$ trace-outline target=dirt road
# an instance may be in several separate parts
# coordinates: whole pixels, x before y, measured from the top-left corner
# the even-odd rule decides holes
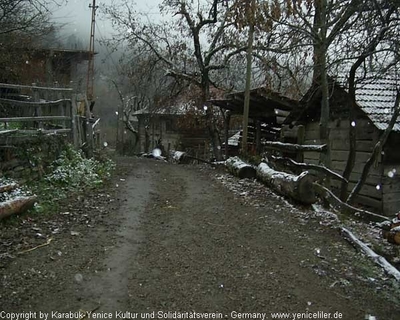
[[[3,226],[0,241],[0,268],[2,288],[0,299],[0,318],[4,319],[18,312],[37,312],[29,318],[81,318],[79,311],[96,311],[86,318],[116,319],[212,317],[230,319],[280,319],[273,313],[288,312],[282,319],[364,319],[368,314],[381,320],[400,319],[399,291],[394,288],[393,281],[345,242],[328,218],[319,216],[305,208],[295,208],[259,184],[247,181],[245,185],[240,181],[209,169],[174,165],[151,160],[124,158],[118,160],[118,172],[111,183],[104,189],[65,203],[65,210],[48,217],[24,216],[17,221]],[[52,241],[47,245],[26,253],[18,254],[24,250],[46,242],[51,237]]]

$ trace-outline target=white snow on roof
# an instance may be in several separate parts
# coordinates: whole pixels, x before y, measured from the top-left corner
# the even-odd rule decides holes
[[[136,111],[131,114],[133,115],[143,115],[147,114],[162,115],[183,115],[185,114],[190,110],[196,109],[195,108],[192,103],[183,103],[181,104],[172,106],[164,107],[160,107],[152,109],[147,106],[146,107]]]
[[[394,110],[394,106],[396,97],[398,83],[398,79],[386,77],[388,78],[368,80],[361,81],[357,84],[356,91],[356,100],[358,105],[361,109],[378,129],[385,130],[389,123]],[[392,131],[400,131],[400,117],[399,117]],[[342,83],[343,78],[338,80]]]

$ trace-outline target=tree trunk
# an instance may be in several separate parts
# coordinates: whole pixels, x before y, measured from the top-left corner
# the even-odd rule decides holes
[[[248,150],[248,123],[249,119],[250,97],[251,78],[252,70],[252,55],[253,49],[254,27],[255,29],[254,22],[254,0],[249,0],[249,4],[247,7],[247,17],[249,24],[248,41],[246,58],[247,62],[246,67],[246,77],[245,90],[243,118],[243,122],[242,149],[242,154],[247,154]]]
[[[209,106],[206,112],[208,114],[206,115],[207,123],[207,127],[211,141],[214,156],[217,161],[221,161],[222,159],[222,152],[221,148],[220,141],[219,133],[214,120],[215,114],[214,116],[213,108]]]
[[[327,33],[327,4],[326,0],[316,1],[313,30],[314,38],[313,58],[314,62],[313,78],[313,82],[319,86],[321,93],[321,104],[320,127],[320,143],[327,144],[327,151],[320,154],[320,161],[326,168],[331,168],[330,150],[329,143],[329,130],[328,126],[330,117],[329,94],[329,87],[327,71],[327,63],[326,59],[328,46]],[[329,187],[329,178],[326,183]]]
[[[0,203],[0,220],[5,218],[14,214],[19,214],[24,212],[33,207],[38,197],[34,196],[29,196],[31,197],[18,197],[14,199],[6,201],[7,202]]]
[[[252,166],[250,164],[246,163],[239,158],[237,157],[231,157],[226,160],[225,164],[229,171],[236,176],[237,176],[241,179],[246,178],[252,179],[256,178],[256,169]]]
[[[315,193],[313,186],[314,178],[309,175],[308,172],[304,172],[298,176],[290,174],[283,172],[276,171],[271,168],[265,163],[261,163],[257,169],[257,178],[281,194],[296,200],[297,201],[306,204],[310,204],[315,203],[317,199]]]

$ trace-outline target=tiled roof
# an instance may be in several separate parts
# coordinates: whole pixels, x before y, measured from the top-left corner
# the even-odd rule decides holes
[[[396,89],[398,84],[395,79],[388,78],[382,79],[366,80],[357,84],[356,95],[356,99],[357,103],[361,109],[379,130],[385,130],[389,123],[392,115],[396,97]],[[400,117],[399,117],[392,131],[400,131]]]

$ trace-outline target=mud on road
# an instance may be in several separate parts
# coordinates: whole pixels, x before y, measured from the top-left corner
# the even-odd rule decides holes
[[[63,210],[50,216],[25,215],[0,226],[0,268],[1,280],[0,307],[3,317],[14,312],[40,311],[56,318],[64,312],[94,311],[105,317],[110,312],[113,319],[138,317],[147,314],[156,318],[177,316],[179,312],[217,313],[228,319],[260,313],[271,319],[274,312],[303,313],[304,318],[315,313],[320,319],[334,318],[353,320],[372,315],[381,320],[399,319],[400,311],[399,292],[392,280],[388,278],[366,258],[359,254],[341,238],[336,228],[306,208],[296,208],[255,182],[247,182],[251,190],[243,193],[242,182],[234,178],[229,178],[230,188],[226,186],[225,174],[205,167],[181,166],[156,161],[122,157],[118,162],[118,169],[113,180],[102,189],[63,203]],[[50,244],[20,255],[25,250],[44,243],[52,237]]]

